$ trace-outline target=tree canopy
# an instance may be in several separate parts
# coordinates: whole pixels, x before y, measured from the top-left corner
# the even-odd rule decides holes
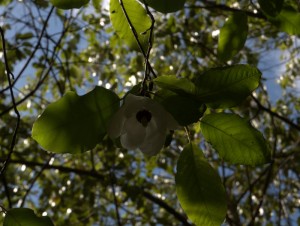
[[[282,225],[296,225],[300,223],[300,53],[300,6],[297,0],[218,0],[214,1],[184,0],[35,0],[31,1],[3,0],[0,4],[0,176],[0,221],[4,226],[99,225]]]

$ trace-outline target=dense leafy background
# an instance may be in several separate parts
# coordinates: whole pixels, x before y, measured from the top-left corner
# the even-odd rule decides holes
[[[270,10],[263,1],[204,1],[188,0],[172,5],[166,0],[163,5],[149,0],[149,5],[163,12],[172,11],[168,14],[152,11],[155,21],[153,47],[149,59],[159,78],[154,83],[158,90],[156,98],[177,118],[181,125],[189,125],[174,132],[169,146],[156,157],[147,160],[139,151],[125,150],[103,136],[93,149],[82,154],[55,154],[45,151],[31,137],[32,125],[45,108],[52,105],[65,95],[76,92],[81,96],[93,90],[97,85],[113,91],[121,97],[144,78],[144,56],[131,47],[132,35],[126,42],[118,37],[114,31],[106,1],[92,0],[87,4],[64,6],[71,10],[63,10],[53,7],[49,1],[42,0],[28,1],[0,1],[0,26],[5,32],[7,60],[14,77],[12,88],[21,118],[11,159],[0,177],[0,206],[6,214],[16,213],[13,208],[25,207],[33,210],[21,209],[21,215],[28,210],[34,217],[49,216],[56,225],[191,225],[186,216],[197,223],[175,185],[175,174],[178,185],[185,182],[176,172],[176,165],[184,174],[205,168],[207,175],[220,176],[221,180],[213,180],[214,188],[220,192],[220,183],[225,187],[227,210],[225,225],[297,225],[299,214],[300,137],[299,44],[299,6],[296,1],[275,1],[274,10]],[[220,157],[220,153],[203,130],[203,125],[211,116],[227,113],[244,120],[245,125],[252,126],[262,133],[271,151],[272,163],[258,166],[233,164],[225,161]],[[3,47],[1,42],[0,82],[0,160],[2,168],[9,155],[17,120],[14,110],[4,63]],[[208,80],[207,85],[202,82],[203,76],[214,75],[214,71],[223,66],[227,69],[236,64],[248,64],[254,73],[245,75],[250,82],[241,83],[247,91],[242,98],[229,91],[237,91],[232,81],[241,78],[241,74],[217,83]],[[220,99],[212,94],[206,100],[197,89],[217,87],[223,82],[230,85],[227,91],[217,89]],[[169,77],[187,80],[179,86],[172,82],[163,83]],[[236,40],[234,48],[222,49],[223,42]],[[195,164],[186,169],[180,163],[195,158]],[[202,102],[212,108],[205,111],[206,116],[198,122],[205,109]],[[204,175],[197,172],[195,176],[201,188],[201,179]],[[219,42],[218,37],[224,30],[228,37]],[[179,101],[180,114],[172,107]],[[187,145],[188,141],[187,135],[196,148]],[[222,219],[222,213],[217,215],[214,219]],[[234,23],[234,17],[244,19]],[[184,109],[188,112],[188,117],[183,117]],[[237,38],[239,29],[243,35]],[[247,96],[257,87],[252,96]],[[223,195],[217,201],[222,203]],[[5,217],[0,217],[1,224]],[[179,10],[185,2],[184,9]]]

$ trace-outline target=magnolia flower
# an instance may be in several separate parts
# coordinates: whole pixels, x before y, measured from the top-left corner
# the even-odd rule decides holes
[[[114,139],[120,136],[121,143],[124,148],[132,150],[138,148],[145,154],[151,156],[157,154],[162,148],[165,142],[166,135],[169,130],[176,129],[178,125],[174,118],[157,102],[147,97],[139,96],[128,94],[125,98],[124,104],[121,107],[112,118],[108,130],[108,135],[113,139]]]

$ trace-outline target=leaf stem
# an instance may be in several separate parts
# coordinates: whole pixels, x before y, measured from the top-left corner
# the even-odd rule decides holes
[[[150,32],[150,35],[149,35],[147,52],[144,50],[138,36],[138,34],[130,19],[128,14],[126,10],[124,5],[123,0],[119,0],[119,3],[121,7],[126,19],[133,34],[135,38],[139,48],[145,60],[145,63],[146,65],[144,78],[142,82],[142,94],[144,91],[144,89],[146,81],[149,77],[149,72],[151,72],[155,78],[157,76],[152,67],[149,61],[149,58],[150,52],[152,48],[152,38],[154,25],[155,21],[153,16],[150,11],[146,3],[144,1],[145,8],[151,20],[151,24],[150,28],[146,31],[144,32]]]

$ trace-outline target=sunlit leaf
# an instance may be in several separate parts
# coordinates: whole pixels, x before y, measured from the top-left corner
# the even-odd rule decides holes
[[[50,0],[51,3],[56,7],[62,9],[66,9],[79,8],[85,5],[90,1],[88,0]]]
[[[188,144],[182,152],[177,163],[176,184],[176,191],[180,204],[187,215],[196,225],[215,226],[221,225],[225,218],[227,209],[226,198],[226,194],[220,178],[217,172],[205,159],[201,150],[194,144]]]
[[[203,134],[205,138],[215,149],[220,155],[223,159],[231,163],[236,164],[257,165],[266,163],[270,161],[270,150],[265,140],[260,132],[254,128],[244,119],[235,114],[216,113],[204,116],[201,120],[201,129]]]
[[[267,15],[273,17],[277,16],[280,12],[282,8],[284,0],[258,0],[258,2],[262,11]]]
[[[29,39],[33,37],[33,33],[31,32],[28,32],[24,33],[17,33],[15,37],[17,39],[23,39],[21,40]]]
[[[174,76],[161,76],[155,79],[154,83],[163,89],[167,89],[180,95],[190,98],[207,105],[211,108],[227,108],[235,106],[247,97],[252,91],[258,87],[262,73],[257,68],[247,65],[235,65],[233,66],[222,67],[211,69],[197,76],[193,82],[185,78],[181,78],[179,79]]]
[[[159,76],[158,78],[154,79],[154,83],[160,87],[161,88],[170,90],[178,94],[185,95],[194,95],[197,93],[197,89],[194,83],[189,80],[185,78],[177,78],[174,76]]]
[[[9,210],[8,210],[6,215],[4,219],[3,226],[54,226],[54,225],[49,217],[45,216],[41,217],[36,216],[33,210],[26,208],[14,208]]]
[[[168,13],[177,11],[181,9],[183,9],[184,4],[186,0],[175,0],[177,1],[171,0],[146,0],[145,2],[151,7],[160,12],[164,13]],[[143,2],[144,1],[140,0],[139,1],[143,3]]]
[[[106,133],[107,125],[111,117],[118,108],[119,104],[119,100],[116,94],[111,91],[101,87],[96,87],[94,90],[82,96],[78,96],[75,92],[68,92],[64,97],[48,106],[42,114],[36,121],[33,126],[32,133],[32,137],[45,149],[52,152],[61,153],[80,153],[92,149],[97,144],[101,142]]]
[[[258,87],[260,80],[261,76],[261,72],[257,68],[247,65],[235,65],[233,66],[223,67],[211,69],[196,77],[195,84],[198,91],[197,95],[199,99],[212,108],[226,108],[235,106],[245,99],[254,90]]]
[[[203,114],[205,110],[205,106],[200,102],[192,99],[185,96],[179,95],[171,91],[167,90],[161,90],[155,93],[155,99],[163,105],[166,110],[172,114],[175,119],[180,125],[185,126],[198,121]]]
[[[136,38],[133,33],[129,24],[128,19],[130,20],[132,27],[136,30],[136,35],[144,51],[146,51],[148,47],[149,39],[150,34],[151,20],[147,14],[145,9],[143,7],[138,1],[134,0],[122,0],[124,6],[125,12],[123,10],[120,4],[119,0],[110,0],[110,16],[112,24],[116,32],[120,37],[126,41],[129,47],[138,50],[139,48]],[[129,16],[126,19],[126,13]]]
[[[248,30],[247,15],[243,13],[234,12],[228,19],[225,23],[223,27],[221,28],[219,36],[218,49],[217,53],[220,60],[225,61],[229,60],[230,59],[236,55],[243,47],[247,38]]]
[[[286,7],[281,10],[281,12],[275,17],[268,17],[268,20],[280,30],[285,32],[291,35],[300,35],[300,13],[291,7]]]

